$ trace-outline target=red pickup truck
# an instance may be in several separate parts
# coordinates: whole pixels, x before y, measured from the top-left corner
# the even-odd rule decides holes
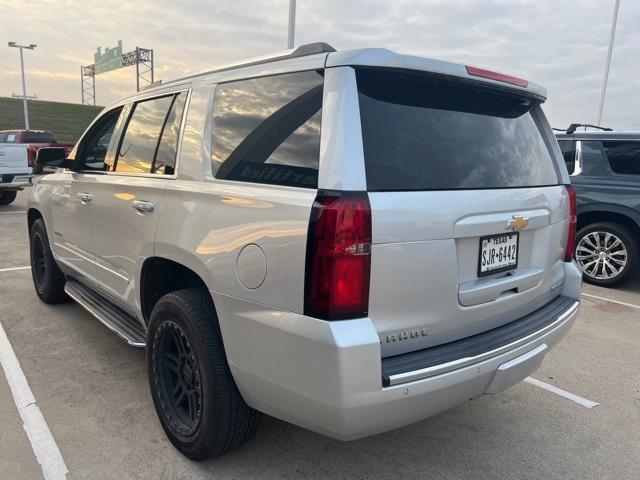
[[[74,145],[65,143],[58,143],[53,133],[42,130],[0,130],[0,143],[26,144],[28,152],[28,162],[30,167],[34,167],[36,153],[39,148],[44,147],[57,147],[64,148],[67,156]]]

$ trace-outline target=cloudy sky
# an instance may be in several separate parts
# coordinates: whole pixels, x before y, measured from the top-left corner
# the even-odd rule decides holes
[[[550,94],[545,109],[553,126],[565,126],[574,121],[595,122],[596,118],[614,0],[298,0],[296,44],[322,40],[339,49],[382,46],[401,52],[487,67],[529,79],[545,86]],[[18,51],[5,46],[8,41],[38,44],[34,52],[27,52],[28,92],[46,100],[80,102],[80,64],[92,64],[96,46],[114,46],[121,38],[125,52],[137,46],[155,49],[156,78],[167,80],[193,71],[283,49],[286,44],[288,0],[139,0],[133,1],[95,0],[49,0],[40,2],[0,0],[0,97],[21,92]],[[603,124],[619,129],[640,129],[640,1],[621,0],[620,11]],[[135,90],[135,68],[130,68],[99,75],[96,82],[97,102],[102,105]]]

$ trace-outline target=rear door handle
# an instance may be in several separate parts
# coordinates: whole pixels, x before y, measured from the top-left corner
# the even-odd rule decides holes
[[[91,193],[87,192],[81,192],[76,194],[76,197],[80,199],[83,203],[87,203],[92,201],[93,197],[93,196]]]
[[[139,212],[144,213],[150,213],[154,211],[154,204],[151,202],[140,200],[135,200],[131,202],[131,206],[136,210]]]

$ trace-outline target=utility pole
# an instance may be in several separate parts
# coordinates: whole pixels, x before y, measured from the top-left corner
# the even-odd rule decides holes
[[[290,0],[289,5],[288,33],[287,48],[289,49],[293,49],[295,41],[295,28],[296,6],[296,0]]]
[[[26,86],[24,64],[23,53],[23,49],[33,50],[37,45],[33,44],[25,45],[20,45],[15,42],[8,42],[9,47],[19,48],[20,52],[20,58],[22,79],[23,97],[24,118],[25,122],[25,129],[29,130],[28,108],[27,103],[27,99]]]
[[[612,22],[611,26],[608,50],[604,74],[601,95],[598,116],[597,125],[601,126],[602,117],[604,105],[609,73],[611,61],[616,28],[619,8],[620,0],[615,0]]]

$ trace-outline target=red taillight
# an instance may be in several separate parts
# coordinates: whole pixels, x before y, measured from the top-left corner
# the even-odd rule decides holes
[[[525,88],[528,86],[528,81],[524,79],[512,76],[505,74],[484,69],[477,67],[470,66],[466,66],[467,73],[470,75],[489,79],[511,84]]]
[[[569,222],[569,229],[565,251],[565,256],[564,261],[568,262],[572,261],[575,245],[575,241],[577,221],[577,215],[576,194],[574,188],[570,185],[565,185],[569,198],[570,213]]]
[[[330,320],[362,317],[367,315],[369,291],[371,232],[371,210],[367,194],[363,192],[343,192],[339,193],[318,193],[312,209],[307,242],[306,274],[305,285],[305,314],[313,317]]]
[[[28,155],[28,166],[30,167],[34,167],[35,165],[35,160],[36,150],[32,149],[33,148],[29,148],[27,149]]]

